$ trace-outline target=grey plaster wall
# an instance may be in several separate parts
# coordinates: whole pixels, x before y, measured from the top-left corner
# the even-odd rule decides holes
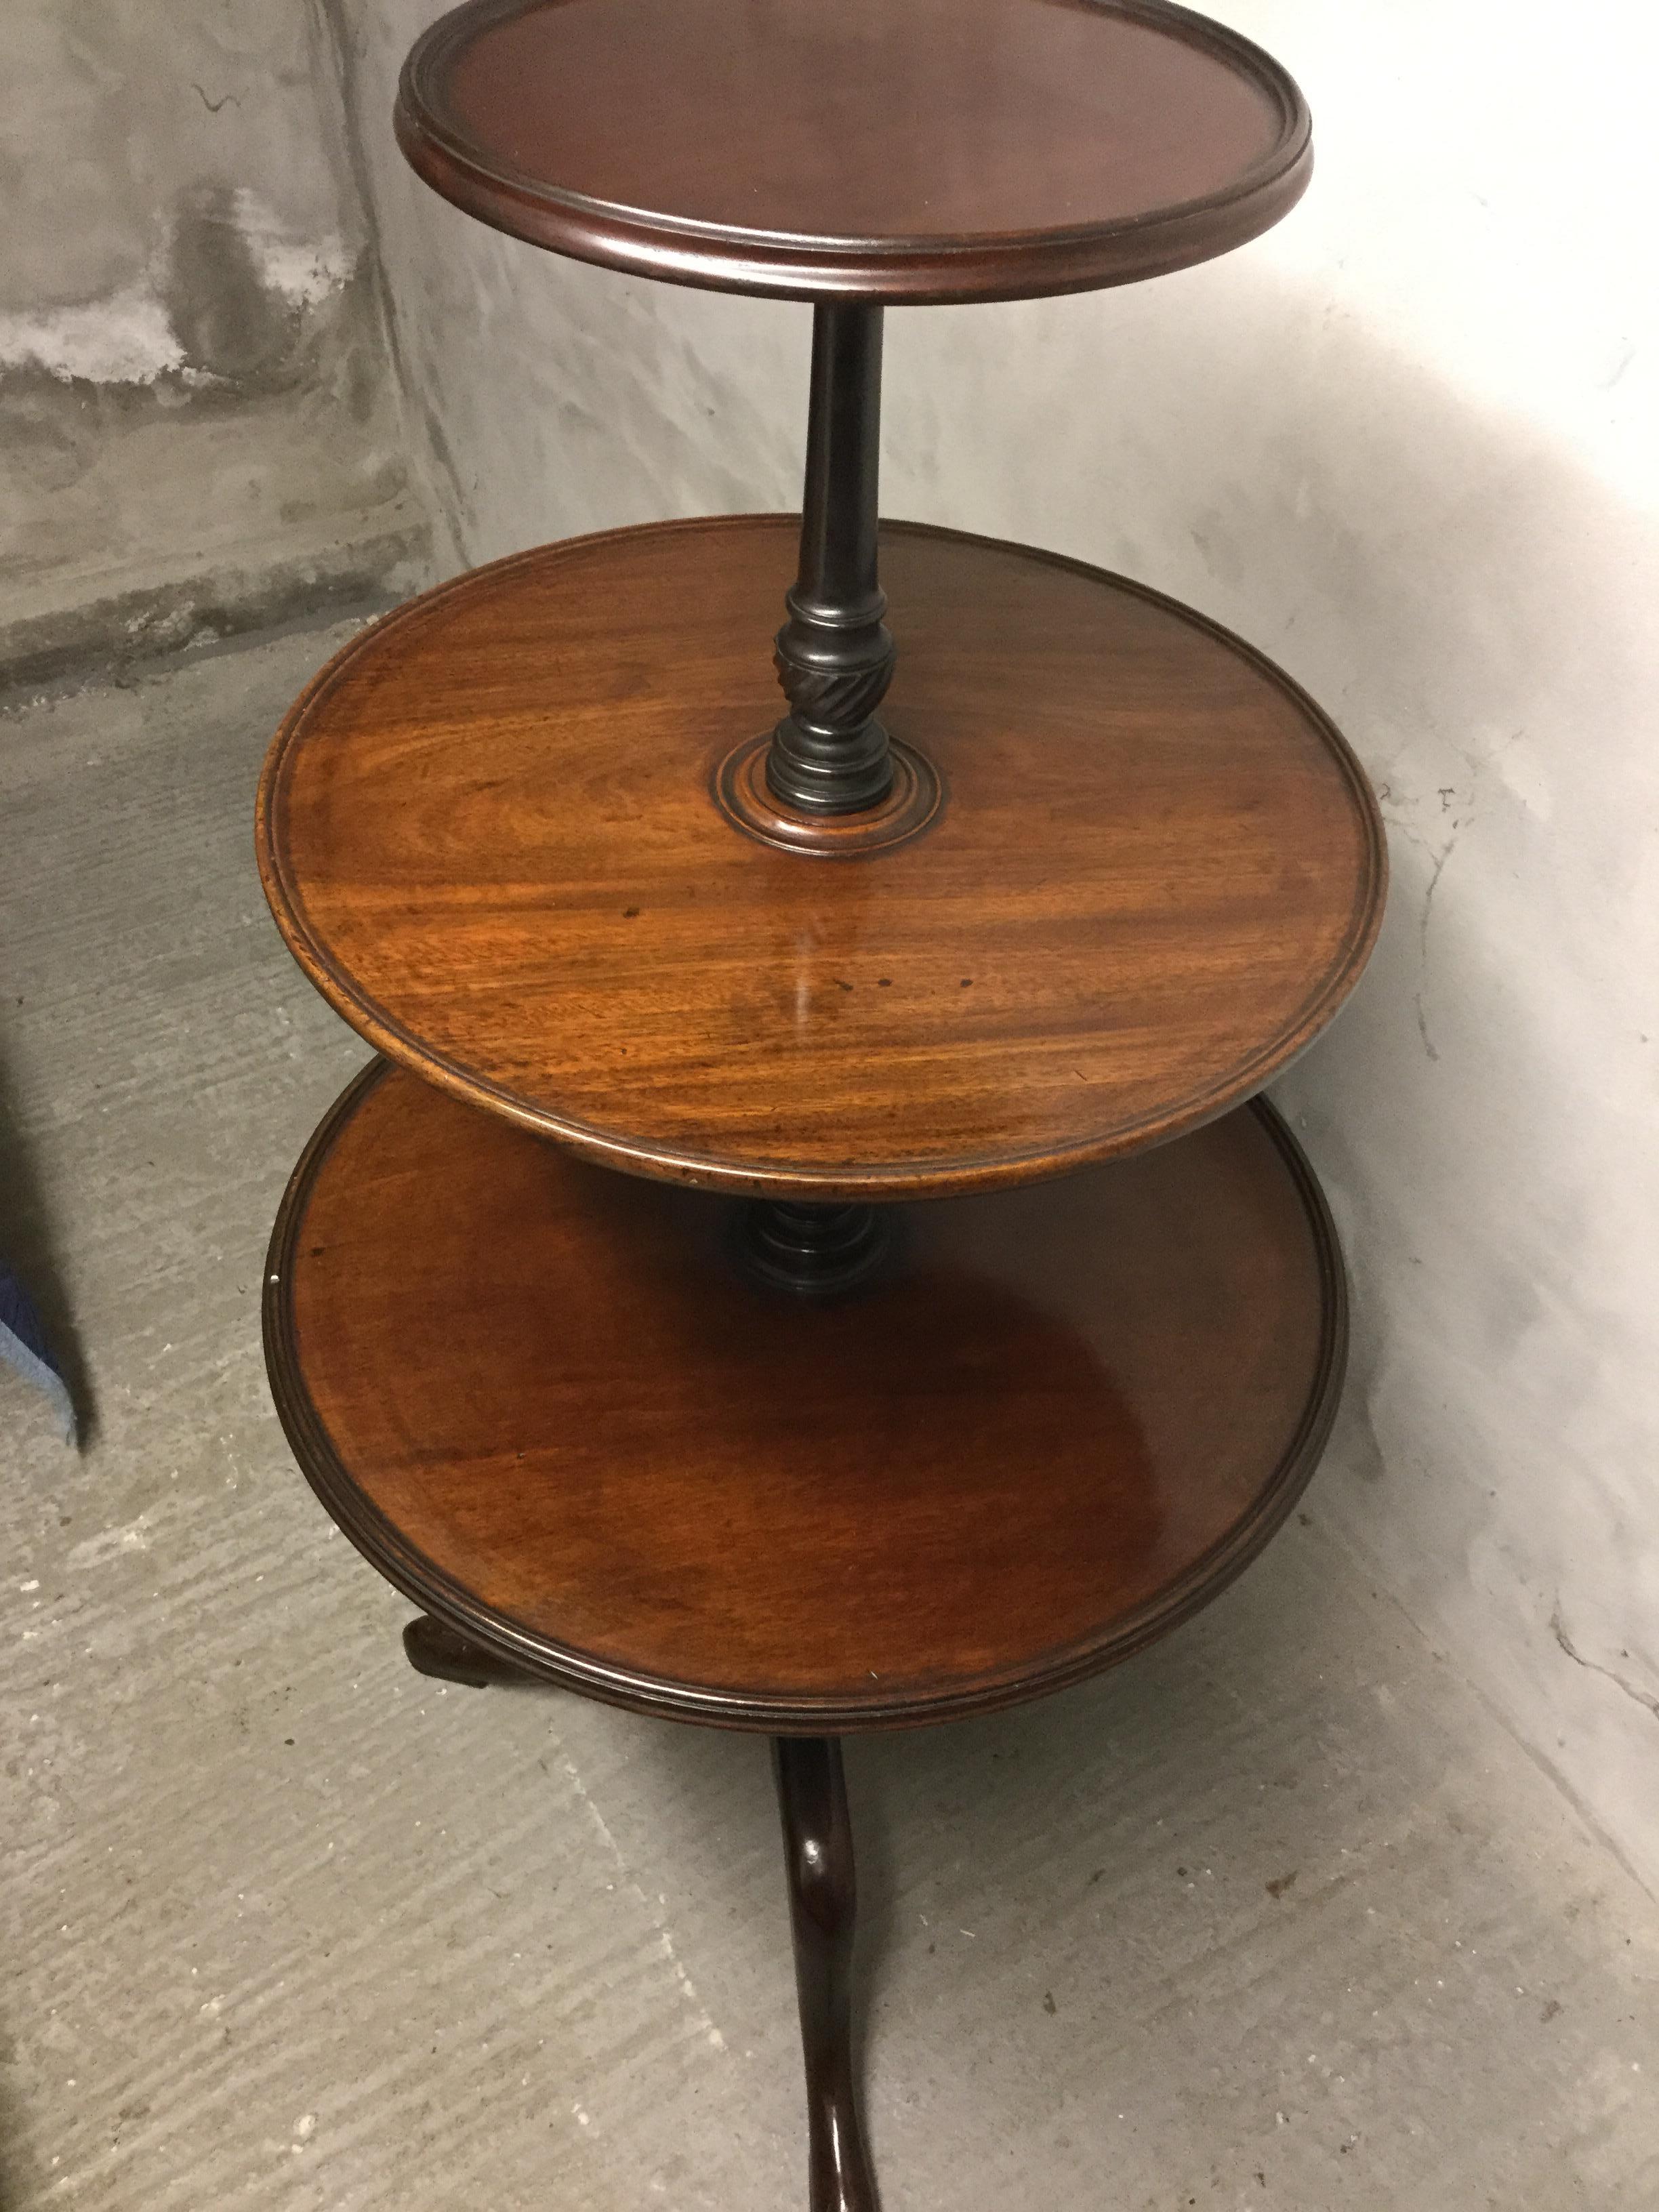
[[[408,466],[368,229],[347,151],[338,55],[331,28],[313,0],[15,0],[7,17],[8,94],[0,173],[9,218],[0,231],[0,673],[13,679],[246,625],[331,596],[356,598],[412,580],[422,566],[428,534],[426,501]]]
[[[1632,0],[1590,0],[1565,42],[1534,2],[1215,0],[1212,10],[1283,55],[1310,94],[1321,154],[1310,200],[1267,240],[1209,267],[1119,293],[1032,306],[900,313],[890,317],[885,510],[1024,538],[1121,568],[1187,598],[1277,656],[1340,717],[1374,772],[1391,823],[1396,885],[1381,949],[1351,1011],[1281,1087],[1343,1217],[1356,1285],[1356,1352],[1346,1426],[1322,1482],[1328,1517],[1651,1884],[1659,1881],[1659,1416],[1656,957],[1659,554],[1655,320],[1644,213],[1659,194],[1643,86],[1655,31]],[[546,258],[481,230],[425,193],[398,160],[386,123],[398,59],[439,0],[348,0],[354,103],[411,397],[466,558],[645,515],[794,502],[804,414],[806,312],[654,287]]]

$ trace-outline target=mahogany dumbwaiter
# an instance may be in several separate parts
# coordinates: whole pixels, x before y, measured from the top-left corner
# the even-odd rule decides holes
[[[317,988],[383,1054],[325,1118],[294,1174],[271,1243],[264,1321],[275,1400],[306,1475],[365,1555],[423,1609],[404,1639],[417,1668],[469,1684],[526,1673],[637,1710],[774,1737],[806,2058],[812,2212],[873,2208],[848,2041],[854,1870],[840,1737],[1007,1706],[1096,1673],[1190,1615],[1255,1556],[1290,1510],[1328,1433],[1346,1349],[1344,1278],[1327,1207],[1288,1130],[1255,1094],[1334,1016],[1370,953],[1386,881],[1376,801],[1340,735],[1303,692],[1240,640],[1144,586],[1047,552],[878,517],[882,322],[887,307],[1030,297],[1146,278],[1240,246],[1289,210],[1308,179],[1308,116],[1284,71],[1232,33],[1147,0],[472,0],[418,41],[398,100],[399,142],[428,184],[500,230],[634,275],[810,302],[815,312],[804,513],[654,524],[544,546],[453,579],[357,636],[297,701],[272,746],[259,793],[259,866],[281,930]]]

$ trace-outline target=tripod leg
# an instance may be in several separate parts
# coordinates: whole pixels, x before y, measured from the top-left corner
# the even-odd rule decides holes
[[[879,2212],[854,2083],[850,2034],[850,1977],[855,1902],[854,1857],[841,1748],[835,1739],[775,1739],[773,1757],[784,1837],[808,2100],[810,2212]]]
[[[422,1615],[406,1624],[402,1635],[406,1658],[416,1670],[429,1677],[470,1686],[484,1686],[492,1682],[519,1682],[528,1679],[528,1670],[522,1669],[484,1650],[430,1616]]]

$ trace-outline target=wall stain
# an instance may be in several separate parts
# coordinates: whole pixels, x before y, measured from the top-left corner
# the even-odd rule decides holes
[[[163,299],[188,368],[246,387],[280,380],[295,351],[300,335],[301,314],[265,283],[249,242],[236,218],[235,193],[226,185],[198,187],[183,196],[178,206]]]

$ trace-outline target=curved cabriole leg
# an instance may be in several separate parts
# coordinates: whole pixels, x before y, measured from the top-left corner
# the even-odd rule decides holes
[[[499,1682],[521,1682],[529,1678],[528,1670],[520,1668],[477,1645],[430,1616],[422,1615],[406,1624],[403,1632],[404,1650],[410,1665],[419,1673],[435,1679],[471,1686],[483,1686]]]
[[[809,2212],[878,2212],[877,2196],[863,2137],[854,2081],[850,2034],[850,1978],[855,1904],[854,1856],[840,1745],[836,1740],[775,1739],[773,1757],[785,1843],[809,2112]]]

